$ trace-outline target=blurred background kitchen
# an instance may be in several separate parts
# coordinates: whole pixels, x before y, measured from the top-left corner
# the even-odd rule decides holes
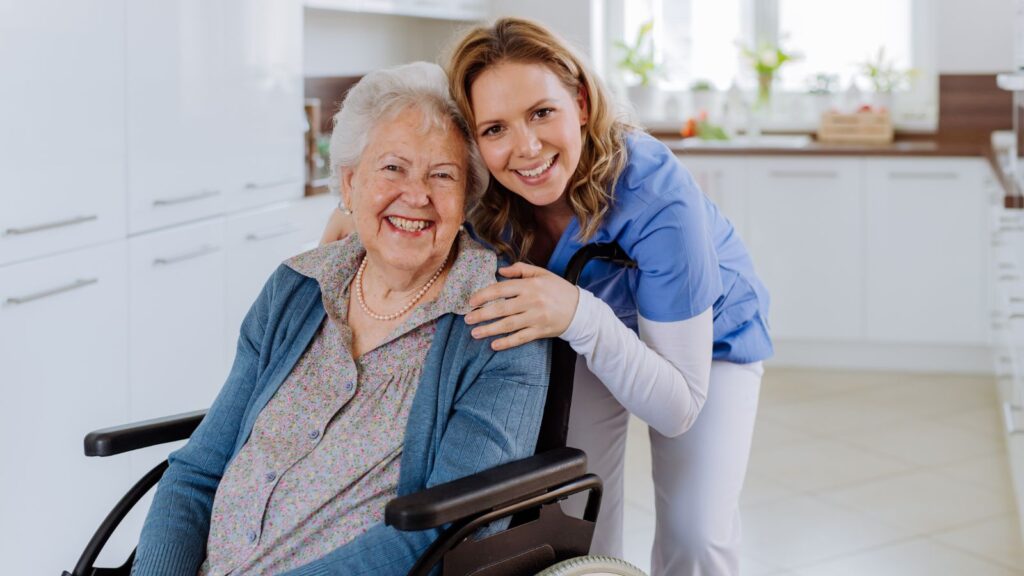
[[[1013,72],[1024,67],[1024,0],[147,0],[0,0],[0,390],[0,553],[6,574],[55,574],[70,567],[107,509],[170,448],[100,460],[83,457],[81,439],[91,429],[207,407],[227,375],[239,323],[266,277],[284,258],[314,246],[335,200],[324,190],[325,138],[345,89],[368,71],[414,60],[434,60],[460,28],[504,14],[536,18],[576,43],[647,129],[665,140],[737,227],[773,296],[771,322],[778,352],[767,368],[744,501],[744,575],[1022,574],[1024,566],[1018,499],[1024,495],[1024,204],[1020,193],[1023,81]],[[627,558],[646,569],[654,522],[645,428],[635,421],[628,441]],[[112,566],[128,556],[143,515],[137,512],[104,558]]]

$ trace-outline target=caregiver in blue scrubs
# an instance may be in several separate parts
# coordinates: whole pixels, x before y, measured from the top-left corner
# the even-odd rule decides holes
[[[511,18],[469,31],[454,50],[448,69],[451,92],[472,129],[493,180],[469,216],[476,233],[514,265],[499,270],[510,281],[494,284],[473,295],[471,305],[480,307],[466,316],[476,338],[505,334],[491,345],[500,350],[544,337],[562,337],[579,353],[567,444],[586,450],[590,469],[605,480],[605,497],[591,553],[622,556],[623,462],[629,412],[644,420],[650,427],[657,519],[652,565],[654,576],[738,575],[740,536],[739,500],[748,461],[764,361],[773,352],[767,329],[768,294],[755,274],[748,252],[728,221],[699,189],[689,173],[663,144],[618,118],[597,78],[560,38],[533,22]],[[638,265],[626,270],[603,263],[589,264],[577,288],[560,277],[574,251],[591,242],[617,242]],[[324,236],[335,239],[344,224],[336,215]]]

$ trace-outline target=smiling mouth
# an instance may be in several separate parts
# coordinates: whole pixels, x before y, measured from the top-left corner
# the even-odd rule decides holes
[[[547,172],[553,165],[558,156],[557,153],[546,160],[542,165],[530,170],[522,170],[514,169],[513,171],[522,176],[528,178],[536,178]]]
[[[391,225],[400,230],[408,232],[419,232],[431,228],[434,224],[434,222],[429,220],[416,220],[408,219],[396,216],[387,216],[385,218]]]

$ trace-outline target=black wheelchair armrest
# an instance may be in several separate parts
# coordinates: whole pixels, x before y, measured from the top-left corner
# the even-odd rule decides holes
[[[586,456],[583,451],[573,448],[559,448],[499,466],[472,475],[393,499],[387,504],[385,512],[385,524],[404,531],[417,531],[436,527],[528,497],[586,474]]]
[[[206,409],[190,412],[91,431],[84,439],[84,451],[86,456],[110,456],[139,449],[189,438],[206,414]]]

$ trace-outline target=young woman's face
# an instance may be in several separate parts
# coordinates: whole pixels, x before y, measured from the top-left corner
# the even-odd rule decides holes
[[[561,200],[579,163],[582,145],[581,127],[587,122],[587,104],[584,94],[571,92],[548,67],[542,64],[505,62],[485,70],[472,84],[470,96],[476,121],[475,132],[480,151],[491,174],[503,185],[535,206],[544,207]]]

